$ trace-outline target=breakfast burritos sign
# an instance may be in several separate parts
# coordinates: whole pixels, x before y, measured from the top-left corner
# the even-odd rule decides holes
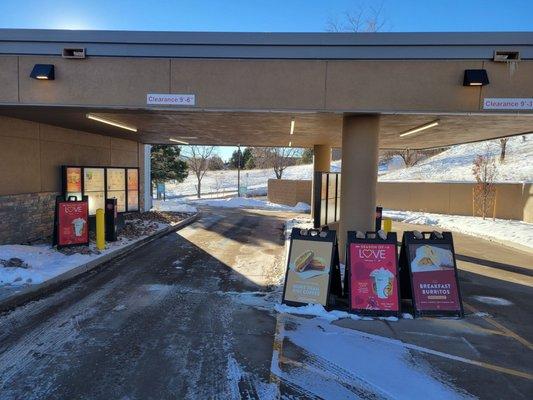
[[[291,235],[291,241],[283,295],[283,303],[290,305],[319,304],[327,307],[334,259],[334,253],[336,242],[336,231],[322,231],[293,228]]]
[[[435,232],[404,232],[400,257],[400,263],[402,267],[402,294],[409,292],[417,316],[463,316],[463,308],[460,295],[452,234],[448,232],[439,233]]]

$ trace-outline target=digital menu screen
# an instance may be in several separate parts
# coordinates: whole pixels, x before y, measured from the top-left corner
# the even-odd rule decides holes
[[[116,198],[117,200],[117,212],[125,212],[126,210],[126,198],[125,191],[108,191],[107,193],[107,197],[111,199],[112,198]]]
[[[84,168],[84,186],[85,192],[103,192],[105,189],[104,181],[105,169],[103,168]]]
[[[77,201],[81,200],[82,194],[82,169],[79,167],[67,167],[66,170],[66,194],[67,198],[71,196],[75,196]]]
[[[104,209],[105,205],[105,168],[84,168],[83,177],[84,175],[84,193],[89,199],[89,215],[95,215],[98,208]]]
[[[85,195],[88,196],[89,208],[89,215],[94,215],[96,214],[96,210],[100,208],[105,210],[105,196],[103,191],[101,192],[86,192]]]
[[[107,191],[125,191],[125,186],[126,170],[122,168],[107,168]]]
[[[127,207],[128,211],[139,211],[139,196],[138,187],[139,183],[138,170],[136,169],[127,169],[127,184],[128,196]]]

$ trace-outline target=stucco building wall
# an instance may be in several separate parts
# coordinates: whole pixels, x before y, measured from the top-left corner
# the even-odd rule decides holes
[[[143,167],[138,158],[142,153],[138,142],[84,132],[71,130],[14,118],[0,117],[0,244],[30,242],[51,235],[53,226],[54,197],[61,192],[61,177],[60,166],[66,164],[91,166]],[[139,172],[142,180],[143,171]]]

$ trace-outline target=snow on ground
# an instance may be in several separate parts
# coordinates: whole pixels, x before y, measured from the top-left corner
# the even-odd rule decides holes
[[[239,197],[228,197],[230,198],[214,199],[177,199],[162,201],[154,200],[154,210],[160,210],[171,211],[192,212],[190,211],[183,211],[181,210],[197,209],[191,205],[230,208],[252,208],[269,210],[286,211],[299,212],[306,213],[310,212],[310,207],[307,203],[299,202],[293,207],[269,202],[263,199]]]
[[[412,167],[398,169],[380,176],[380,181],[416,181],[439,182],[475,182],[472,172],[473,159],[479,154],[489,154],[499,160],[500,148],[500,141],[497,139],[488,141],[454,146],[443,152],[427,159]],[[525,141],[521,135],[509,138],[506,149],[506,157],[503,163],[496,162],[498,170],[497,182],[533,182],[533,134],[525,135]]]
[[[153,209],[157,211],[168,211],[172,212],[191,213],[197,213],[197,208],[189,204],[182,202],[174,200],[158,201],[160,200],[153,200]]]
[[[420,356],[426,354],[448,358],[454,357],[447,354],[386,337],[371,334],[351,328],[334,325],[333,321],[343,318],[350,318],[354,320],[371,320],[375,318],[362,317],[342,311],[327,311],[320,305],[309,305],[301,307],[291,307],[281,304],[281,291],[272,292],[217,292],[223,295],[231,297],[234,302],[273,313],[277,321],[274,350],[271,365],[271,373],[283,381],[297,388],[304,388],[307,394],[329,399],[354,398],[424,399],[431,392],[431,399],[458,399],[471,398],[467,394],[452,386],[441,373],[435,370]],[[291,351],[284,355],[283,348],[289,341]],[[298,359],[298,368],[294,368],[291,363],[291,357]],[[409,320],[414,318],[409,314],[403,314],[401,318]],[[398,321],[396,317],[387,317],[386,321]],[[453,360],[461,361],[460,357]]]
[[[364,398],[425,399],[430,392],[430,399],[457,399],[472,398],[467,394],[462,392],[445,381],[445,377],[431,367],[429,363],[418,356],[419,353],[430,352],[432,350],[407,345],[401,341],[329,324],[318,318],[308,319],[285,315],[281,315],[279,319],[292,329],[281,329],[274,341],[281,343],[288,341],[306,356],[303,368],[291,368],[283,367],[284,355],[276,348],[273,353],[271,372],[283,379],[320,397],[329,399]]]
[[[105,251],[97,251],[94,242],[89,245],[92,254],[74,254],[68,255],[63,253],[48,245],[0,245],[0,259],[7,260],[14,258],[18,258],[28,264],[29,268],[20,268],[2,267],[0,264],[0,290],[2,286],[14,286],[18,287],[39,284],[43,282],[79,266],[87,263],[142,239],[146,237],[145,235],[135,239],[128,239],[124,238],[116,242],[107,242]],[[169,225],[157,222],[158,227],[157,231],[164,229]]]
[[[514,243],[533,249],[533,224],[520,221],[496,219],[494,220],[488,218],[484,220],[480,217],[448,215],[406,211],[401,211],[383,210],[383,217],[407,223],[435,226],[445,230],[449,230],[505,244]]]
[[[236,192],[237,186],[237,170],[223,170],[221,171],[207,171],[202,181],[202,193],[208,194],[208,193],[221,195],[228,192]],[[249,194],[256,196],[263,196],[267,194],[267,185],[268,179],[275,179],[273,168],[265,169],[241,170],[241,185],[246,186]],[[167,197],[177,197],[192,196],[196,194],[196,189],[197,181],[194,174],[190,174],[182,183],[167,183],[166,187]],[[312,164],[289,166],[283,173],[283,179],[304,180],[312,180],[313,168]],[[332,171],[336,170],[340,170],[340,161],[334,161],[332,164]]]
[[[479,154],[485,154],[487,150],[490,154],[498,159],[500,150],[499,139],[488,141],[454,146],[438,155],[431,157],[412,167],[408,168],[403,167],[403,162],[399,156],[395,156],[388,164],[381,164],[378,169],[381,181],[417,181],[440,182],[473,182],[472,165],[474,158]],[[507,141],[506,161],[501,164],[497,162],[499,173],[497,182],[533,182],[533,134],[529,134],[524,141],[522,136],[512,137]],[[219,195],[237,192],[237,170],[223,170],[221,171],[208,171],[202,181],[202,193]],[[266,195],[268,179],[274,179],[275,175],[272,169],[241,170],[241,185],[247,186],[248,194],[255,196],[262,196]],[[197,182],[194,174],[190,174],[182,183],[167,183],[167,197],[183,197],[195,195]],[[289,166],[283,173],[283,179],[306,180],[311,180],[313,171],[312,164]],[[340,173],[341,161],[333,161],[331,165],[331,171]]]

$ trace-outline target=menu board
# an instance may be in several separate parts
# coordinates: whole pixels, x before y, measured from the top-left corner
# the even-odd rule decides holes
[[[76,196],[77,200],[81,200],[82,192],[82,169],[79,167],[66,167],[66,190],[67,198],[70,196]]]
[[[58,247],[68,246],[73,245],[88,244],[89,239],[88,236],[88,205],[87,201],[57,201],[56,206],[57,236],[57,243]]]
[[[127,169],[127,188],[128,192],[127,209],[129,211],[139,211],[139,191],[138,193],[139,184],[138,169]]]
[[[97,209],[102,208],[100,209],[105,209],[105,196],[104,192],[87,192],[84,194],[88,197],[89,209],[89,215],[95,215]]]
[[[128,196],[127,207],[128,211],[138,211],[139,209],[139,192],[137,191],[128,191]]]
[[[335,231],[325,232],[324,236],[312,235],[313,230],[307,231],[294,228],[291,235],[291,241],[283,297],[283,302],[291,305],[316,304],[327,305],[328,301],[330,281],[330,272],[332,268],[333,254],[335,239]]]
[[[416,307],[419,311],[434,310],[456,310],[460,309],[458,290],[456,282],[454,257],[449,245],[445,244],[409,244],[410,261],[410,268],[412,276],[413,294]]]
[[[390,235],[394,237],[386,243],[379,243],[379,239],[373,239],[366,243],[364,238],[360,242],[348,244],[349,253],[350,297],[350,310],[360,312],[372,311],[371,314],[377,314],[398,313],[400,308],[399,297],[396,240],[396,234]]]
[[[137,168],[100,167],[89,167],[63,166],[62,170],[63,176],[63,194],[67,200],[69,196],[75,196],[78,201],[84,196],[88,196],[89,208],[89,215],[95,215],[98,208],[105,209],[105,202],[106,198],[117,198],[117,212],[135,211],[139,211],[139,172]]]
[[[104,168],[84,168],[84,192],[104,192],[105,188]]]
[[[138,175],[138,170],[136,169],[128,169],[127,172],[127,187],[128,191],[138,191],[139,184]]]
[[[107,191],[125,191],[125,184],[126,180],[125,169],[121,168],[107,168]],[[111,198],[112,196],[107,195]]]
[[[126,210],[126,196],[125,191],[108,191],[107,194],[107,198],[116,198],[117,200],[117,211],[120,212],[125,212]]]

